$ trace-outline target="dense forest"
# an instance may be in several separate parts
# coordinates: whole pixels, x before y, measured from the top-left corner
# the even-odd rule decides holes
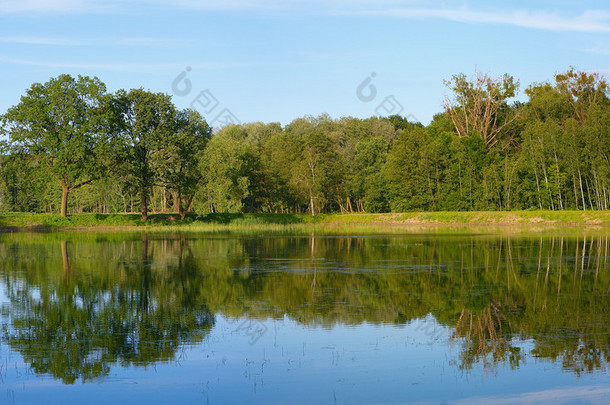
[[[473,78],[460,73],[445,82],[449,95],[443,103],[444,111],[436,115],[427,126],[409,121],[402,116],[333,119],[327,115],[299,118],[284,126],[277,123],[246,123],[213,130],[195,109],[177,110],[169,95],[137,89],[108,93],[99,78],[61,76],[31,86],[17,105],[5,111],[0,129],[3,140],[0,167],[0,210],[67,214],[83,212],[141,212],[143,219],[151,212],[179,212],[182,217],[191,210],[199,214],[219,212],[357,212],[549,209],[604,210],[610,204],[610,91],[603,75],[570,69],[547,82],[531,84],[525,91],[527,102],[514,102],[521,84],[509,75],[494,77],[477,72]]]

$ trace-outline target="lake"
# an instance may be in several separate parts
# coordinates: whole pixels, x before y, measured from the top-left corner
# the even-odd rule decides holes
[[[152,234],[112,233],[0,234],[0,297],[1,311],[0,404],[60,403],[65,404],[152,403],[247,404],[552,403],[610,403],[610,235],[544,233],[531,236],[441,234],[322,236],[318,235]]]

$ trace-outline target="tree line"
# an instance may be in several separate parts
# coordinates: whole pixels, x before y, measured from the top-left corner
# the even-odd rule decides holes
[[[42,84],[33,84],[18,104],[3,114],[1,131],[5,138],[0,169],[0,210],[8,211],[53,212],[63,214],[82,212],[140,212],[144,220],[150,212],[179,212],[182,219],[190,209],[200,214],[220,212],[288,212],[293,213],[464,210],[566,209],[605,210],[610,202],[610,91],[603,75],[569,69],[549,81],[530,85],[525,91],[527,102],[514,101],[521,84],[509,74],[498,78],[477,72],[473,78],[460,73],[445,82],[450,94],[443,102],[444,109],[426,127],[400,116],[334,119],[327,115],[299,117],[287,125],[259,122],[227,126],[214,131],[195,109],[177,110],[168,95],[137,89],[109,94],[99,78],[60,76]]]

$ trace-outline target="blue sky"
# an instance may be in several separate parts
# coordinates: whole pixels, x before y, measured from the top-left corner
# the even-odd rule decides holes
[[[520,80],[522,90],[532,83],[550,80],[554,74],[570,67],[610,75],[610,5],[605,1],[467,1],[349,0],[253,1],[237,0],[211,1],[180,0],[169,2],[158,0],[99,1],[95,0],[0,0],[0,114],[16,103],[33,82],[43,82],[62,73],[98,76],[111,91],[140,87],[170,94],[178,107],[196,106],[211,123],[222,112],[230,111],[240,122],[260,121],[288,123],[298,117],[327,113],[336,118],[344,116],[367,117],[388,111],[400,112],[426,123],[442,108],[443,97],[448,93],[442,82],[460,71],[472,76],[476,70],[495,76],[508,73]],[[172,82],[182,71],[190,83],[190,92],[182,80],[175,86],[183,95],[173,91]],[[360,93],[370,97],[357,97],[357,87],[368,78]],[[222,119],[212,123],[219,127]]]

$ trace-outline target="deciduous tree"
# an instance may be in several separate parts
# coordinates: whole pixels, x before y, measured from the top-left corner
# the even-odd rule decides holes
[[[453,92],[453,98],[446,97],[444,104],[445,109],[450,115],[458,136],[464,137],[472,134],[476,134],[484,139],[488,150],[492,148],[498,141],[504,127],[514,120],[516,116],[507,103],[509,99],[515,96],[518,90],[519,84],[512,76],[505,74],[502,78],[496,79],[477,71],[475,79],[471,81],[463,74],[454,75],[451,80],[445,81],[445,85]]]
[[[188,109],[177,112],[173,129],[167,132],[168,137],[162,140],[160,145],[153,154],[155,166],[163,186],[174,192],[174,204],[177,208],[181,219],[185,218],[186,213],[191,209],[194,196],[202,178],[202,173],[198,166],[206,144],[211,135],[211,129],[199,113],[193,110]]]
[[[61,75],[43,84],[37,83],[33,84],[22,97],[19,104],[9,109],[4,116],[3,125],[3,132],[8,134],[13,152],[28,155],[47,167],[61,189],[62,195],[60,214],[65,217],[68,209],[68,196],[72,191],[90,183],[98,177],[100,172],[97,165],[96,148],[106,135],[102,123],[105,107],[103,101],[106,87],[99,79],[80,75],[76,79],[68,75]]]
[[[140,196],[141,212],[142,220],[146,220],[148,216],[148,203],[152,187],[158,179],[158,171],[154,163],[153,155],[170,139],[176,125],[176,111],[170,96],[162,93],[154,93],[140,89],[133,89],[128,92],[122,90],[117,93],[114,100],[114,109],[117,120],[118,137],[120,141],[117,153],[117,165],[125,180]]]

